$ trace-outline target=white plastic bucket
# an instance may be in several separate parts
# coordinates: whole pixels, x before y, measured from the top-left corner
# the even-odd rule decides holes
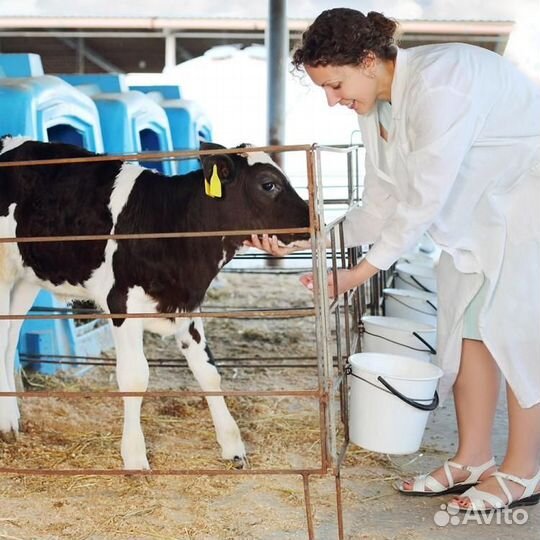
[[[419,360],[430,362],[435,354],[436,338],[436,330],[435,326],[422,323],[403,318],[375,316],[363,316],[362,321],[364,328],[362,335],[362,351],[401,355],[415,358]]]
[[[396,273],[394,283],[394,288],[399,288],[413,290],[421,290],[434,293],[437,289],[436,274],[435,269],[427,266],[407,263],[398,263],[396,266]]]
[[[443,373],[440,367],[403,356],[374,353],[361,353],[352,355],[349,359],[349,379],[350,397],[349,420],[349,435],[352,442],[370,451],[392,454],[411,454],[419,449],[429,414],[438,405],[437,384]]]
[[[441,249],[436,245],[428,234],[424,234],[418,244],[418,248],[420,252],[427,253],[435,253]]]
[[[430,325],[436,326],[437,320],[437,295],[433,293],[418,290],[406,289],[385,288],[383,291],[384,297],[384,312],[386,316],[403,318]]]
[[[430,268],[434,268],[436,263],[435,259],[429,254],[419,252],[417,253],[410,253],[406,254],[399,258],[398,265],[403,263],[429,267]]]

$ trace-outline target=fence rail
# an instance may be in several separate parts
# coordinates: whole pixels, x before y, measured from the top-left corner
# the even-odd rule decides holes
[[[81,399],[96,398],[101,399],[144,396],[145,398],[226,396],[231,397],[291,397],[301,399],[314,399],[318,402],[320,461],[317,467],[302,469],[297,468],[232,470],[222,469],[186,469],[138,470],[96,469],[0,468],[0,474],[23,476],[73,476],[84,475],[107,476],[203,476],[293,475],[302,477],[307,531],[309,540],[316,540],[310,491],[310,477],[332,474],[335,478],[338,539],[344,540],[343,508],[340,471],[348,445],[348,403],[346,359],[359,348],[360,317],[365,311],[378,311],[385,275],[373,278],[369,283],[330,302],[327,293],[328,259],[331,269],[352,267],[361,255],[360,250],[337,250],[338,245],[343,245],[343,218],[337,219],[325,227],[323,223],[324,200],[321,173],[321,156],[327,152],[347,155],[348,198],[339,200],[352,204],[358,198],[359,186],[358,145],[339,147],[296,145],[298,146],[274,146],[192,152],[167,152],[126,155],[0,163],[0,167],[19,167],[70,164],[113,160],[134,161],[193,158],[205,155],[259,152],[304,152],[306,156],[307,181],[310,227],[290,229],[183,232],[160,232],[140,234],[102,235],[68,235],[52,237],[34,237],[0,238],[0,243],[57,242],[146,240],[190,237],[233,236],[256,234],[307,233],[311,234],[314,306],[301,309],[251,309],[181,313],[97,313],[88,311],[0,315],[0,320],[56,319],[181,318],[276,318],[309,317],[314,319],[316,334],[316,357],[309,357],[310,366],[317,366],[317,388],[246,391],[157,391],[135,392],[95,391],[48,391],[0,392],[0,397]],[[75,364],[72,357],[44,357],[35,361],[57,361]],[[344,438],[338,443],[339,426],[343,426]],[[330,241],[330,255],[326,254],[328,237]],[[339,405],[337,409],[334,398],[339,395]],[[332,319],[336,335],[332,337]],[[105,365],[95,361],[87,365]],[[25,360],[32,360],[31,355],[26,355]]]

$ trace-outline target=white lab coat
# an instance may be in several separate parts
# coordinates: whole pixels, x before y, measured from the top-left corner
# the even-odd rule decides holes
[[[392,119],[387,143],[379,136],[379,108],[358,118],[366,150],[366,174],[362,205],[348,212],[344,225],[346,246],[374,243],[365,258],[377,268],[386,269],[419,241],[426,230],[443,251],[439,265],[438,362],[445,372],[439,390],[442,398],[447,397],[459,369],[464,310],[486,279],[488,285],[486,300],[479,317],[480,334],[524,408],[540,402],[540,89],[498,54],[462,43],[424,46],[398,51],[391,96]]]

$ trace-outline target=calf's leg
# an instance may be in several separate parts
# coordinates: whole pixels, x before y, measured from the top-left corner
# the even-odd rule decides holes
[[[193,319],[187,332],[176,335],[176,340],[186,359],[190,368],[203,391],[221,391],[220,376],[215,366],[209,349],[206,344],[203,327],[201,319]],[[206,398],[215,428],[218,442],[221,446],[223,459],[234,460],[237,466],[247,466],[246,451],[237,425],[229,411],[223,396],[208,396]]]
[[[21,328],[24,321],[23,319],[8,321],[7,338],[3,357],[4,361],[6,382],[7,391],[16,392],[15,377],[15,356]],[[13,286],[10,292],[9,309],[9,313],[18,315],[27,313],[31,307],[39,291],[39,286],[22,281],[20,281]],[[4,407],[0,404],[0,430],[6,435],[10,424],[12,433],[16,437],[18,432],[19,416],[19,411],[16,397],[8,397],[3,399],[10,400]],[[4,414],[10,419],[1,420],[2,413],[2,409],[4,409]]]
[[[123,392],[133,392],[146,391],[149,378],[149,370],[147,361],[144,354],[143,345],[143,325],[141,320],[133,319],[125,319],[121,326],[113,326],[113,332],[116,348],[117,365],[116,371],[119,390]],[[149,469],[146,453],[146,447],[140,421],[142,397],[124,397],[124,422],[121,449],[121,453],[125,469],[132,470]]]
[[[16,397],[6,397],[0,397],[0,436],[4,439],[8,439],[18,432],[18,423],[19,415]],[[9,392],[13,391],[10,385],[10,378],[7,370],[8,366],[7,357],[10,321],[6,320],[0,320],[0,392]],[[10,300],[12,284],[7,282],[0,282],[0,313],[5,314],[10,314]]]

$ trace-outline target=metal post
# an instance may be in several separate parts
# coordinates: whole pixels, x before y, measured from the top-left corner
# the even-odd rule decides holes
[[[267,141],[272,145],[283,145],[285,137],[285,105],[286,73],[288,58],[288,42],[287,7],[286,0],[269,0],[268,26],[265,36],[265,44],[268,52],[267,61]],[[272,153],[272,159],[283,168],[283,153]],[[268,267],[276,267],[281,266],[281,260],[272,258],[266,261]]]
[[[284,145],[285,127],[285,104],[286,74],[288,58],[288,34],[286,0],[269,0],[269,17],[267,31],[265,40],[268,52],[267,82],[268,96],[268,107],[267,120],[268,126],[267,137],[269,145]],[[272,155],[278,164],[282,166],[282,154]]]
[[[314,251],[316,267],[314,274],[314,293],[318,296],[320,312],[318,323],[319,338],[318,342],[322,355],[324,381],[325,389],[329,398],[326,408],[326,416],[328,432],[327,437],[327,454],[328,466],[334,466],[337,458],[335,411],[333,377],[333,360],[330,350],[331,333],[329,299],[327,292],[328,274],[326,258],[326,231],[323,223],[318,222],[317,233],[314,242],[316,247]],[[321,163],[321,150],[316,147],[315,156],[315,195],[314,200],[317,205],[317,216],[319,221],[324,215],[324,196],[322,188]]]
[[[176,66],[177,62],[176,55],[176,36],[171,33],[167,33],[165,37],[165,49],[164,72]]]
[[[81,37],[77,39],[77,73],[83,74],[85,71],[85,44],[84,39],[85,38]]]

